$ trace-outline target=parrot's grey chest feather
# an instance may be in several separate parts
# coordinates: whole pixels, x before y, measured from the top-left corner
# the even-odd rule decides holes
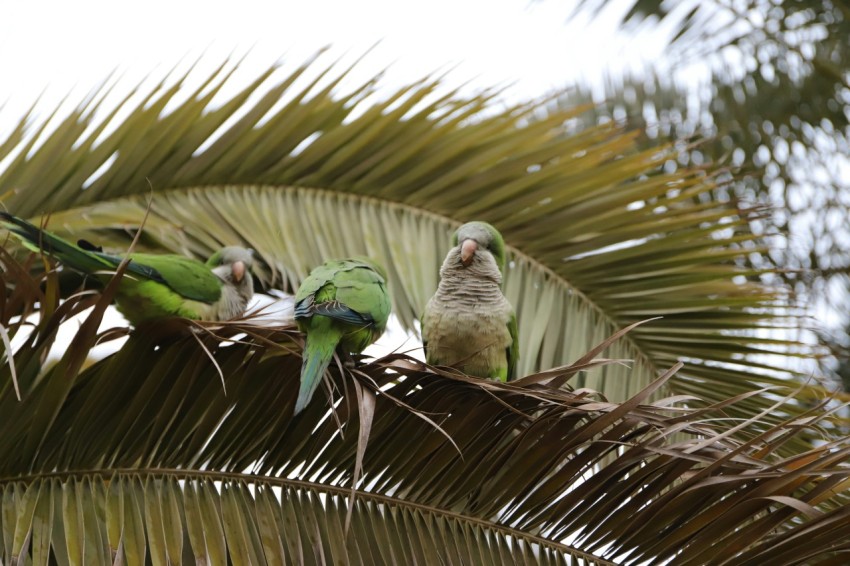
[[[220,299],[216,304],[217,311],[215,320],[228,320],[235,317],[243,315],[248,305],[250,299],[235,286],[225,285],[222,289],[222,295]]]
[[[222,281],[221,295],[218,301],[211,306],[214,312],[212,316],[212,320],[227,320],[241,316],[244,314],[253,295],[253,281],[250,274],[246,273],[241,281],[237,283],[232,280],[229,267],[223,266],[212,270]]]

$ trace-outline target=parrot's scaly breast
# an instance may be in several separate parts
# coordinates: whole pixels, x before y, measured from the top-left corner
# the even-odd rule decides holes
[[[456,367],[468,374],[483,377],[495,377],[502,371],[507,369],[507,350],[512,341],[508,325],[513,313],[512,307],[500,290],[501,274],[489,253],[478,251],[468,267],[463,266],[459,256],[461,252],[458,246],[449,253],[441,269],[441,279],[437,292],[429,301],[423,323],[424,332],[423,339],[427,344],[429,363]]]

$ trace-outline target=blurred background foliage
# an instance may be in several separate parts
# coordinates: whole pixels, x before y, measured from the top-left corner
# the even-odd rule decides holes
[[[780,268],[776,274],[790,284],[812,318],[803,332],[833,352],[823,367],[841,380],[845,390],[850,390],[850,366],[846,361],[850,342],[847,312],[850,263],[850,168],[848,141],[850,120],[850,8],[843,2],[756,0],[677,1],[637,0],[624,13],[621,26],[636,38],[673,29],[665,60],[649,68],[607,75],[601,88],[578,84],[556,102],[568,108],[583,102],[594,102],[573,126],[578,129],[613,120],[641,130],[641,143],[651,146],[664,139],[676,140],[684,151],[676,161],[667,162],[668,171],[683,165],[725,164],[728,183],[718,183],[714,197],[723,200],[735,199],[768,207],[772,213],[754,222],[754,228],[771,243],[768,254],[750,253],[749,261],[760,266],[772,265]],[[594,0],[582,0],[575,10],[601,14],[605,3]]]

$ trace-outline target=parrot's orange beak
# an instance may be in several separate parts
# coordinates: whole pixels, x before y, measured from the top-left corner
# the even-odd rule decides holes
[[[471,264],[476,250],[477,250],[478,246],[477,242],[471,239],[467,239],[462,242],[461,249],[461,260],[464,266],[467,267]]]
[[[236,283],[240,283],[243,279],[245,275],[246,269],[245,263],[242,261],[237,261],[232,264],[232,272],[233,278]]]

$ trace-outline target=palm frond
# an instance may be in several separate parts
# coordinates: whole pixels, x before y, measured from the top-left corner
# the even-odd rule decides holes
[[[50,226],[61,233],[90,239],[121,250],[138,227],[149,196],[154,209],[141,244],[203,256],[220,243],[247,242],[261,252],[265,284],[294,288],[311,267],[330,256],[366,252],[390,267],[395,311],[409,329],[436,285],[437,269],[451,231],[460,223],[477,217],[494,223],[504,234],[512,261],[504,285],[518,312],[521,340],[520,371],[525,374],[568,363],[619,328],[661,314],[664,319],[641,328],[613,347],[612,357],[634,359],[633,371],[613,366],[582,374],[579,382],[623,401],[681,358],[689,362],[670,384],[672,390],[727,394],[793,378],[786,362],[762,364],[754,354],[784,352],[795,345],[782,339],[756,339],[756,333],[785,325],[789,311],[782,293],[757,283],[758,272],[738,265],[738,256],[761,248],[746,223],[754,213],[729,203],[705,202],[715,180],[701,169],[680,169],[668,174],[661,167],[678,154],[671,145],[638,151],[633,135],[607,125],[570,133],[564,127],[581,109],[544,112],[546,101],[496,110],[492,91],[469,97],[445,91],[438,79],[426,79],[377,99],[373,91],[377,78],[343,92],[341,84],[347,72],[309,62],[285,77],[274,67],[230,99],[217,99],[229,75],[227,64],[191,92],[183,92],[188,75],[127,99],[107,112],[104,92],[92,97],[47,134],[40,125],[28,134],[25,123],[0,146],[7,164],[0,176],[0,192],[9,192],[4,205],[24,216],[51,214]],[[749,398],[740,409],[753,413],[770,405],[763,398]],[[824,394],[815,386],[800,392],[809,399]]]
[[[59,304],[55,270],[32,280],[27,268],[6,257],[4,274],[16,309],[3,310],[3,324],[20,344],[16,357],[24,400],[16,401],[7,364],[0,373],[0,484],[3,494],[0,524],[4,562],[107,563],[121,556],[128,564],[189,560],[254,564],[300,561],[360,560],[365,562],[502,561],[511,555],[530,563],[634,563],[672,559],[684,564],[699,563],[707,556],[739,563],[789,562],[848,550],[846,487],[850,482],[847,438],[832,437],[826,401],[797,418],[773,425],[760,415],[743,421],[729,418],[728,410],[758,392],[751,392],[697,409],[684,406],[693,398],[651,399],[680,366],[673,367],[629,400],[617,404],[588,389],[570,391],[545,385],[536,377],[523,386],[486,381],[427,366],[400,353],[332,371],[333,412],[322,392],[296,419],[291,416],[297,394],[302,336],[291,328],[260,327],[245,321],[201,325],[176,319],[134,330],[119,351],[83,370],[77,362],[96,342],[114,335],[82,332],[55,367],[37,370],[56,331],[70,314],[92,303],[91,295],[76,295]],[[776,450],[799,434],[823,434],[825,444],[789,457]],[[359,431],[363,423],[358,388],[374,393],[374,410],[365,445]],[[35,331],[26,336],[19,314],[34,311],[36,301],[43,305]],[[551,370],[550,377],[574,377],[581,365]],[[102,314],[95,308],[83,327],[96,328]],[[779,412],[794,399],[779,397],[774,408]],[[227,394],[219,381],[219,368],[224,372]],[[730,421],[744,434],[733,436]],[[344,528],[350,508],[350,531]]]

